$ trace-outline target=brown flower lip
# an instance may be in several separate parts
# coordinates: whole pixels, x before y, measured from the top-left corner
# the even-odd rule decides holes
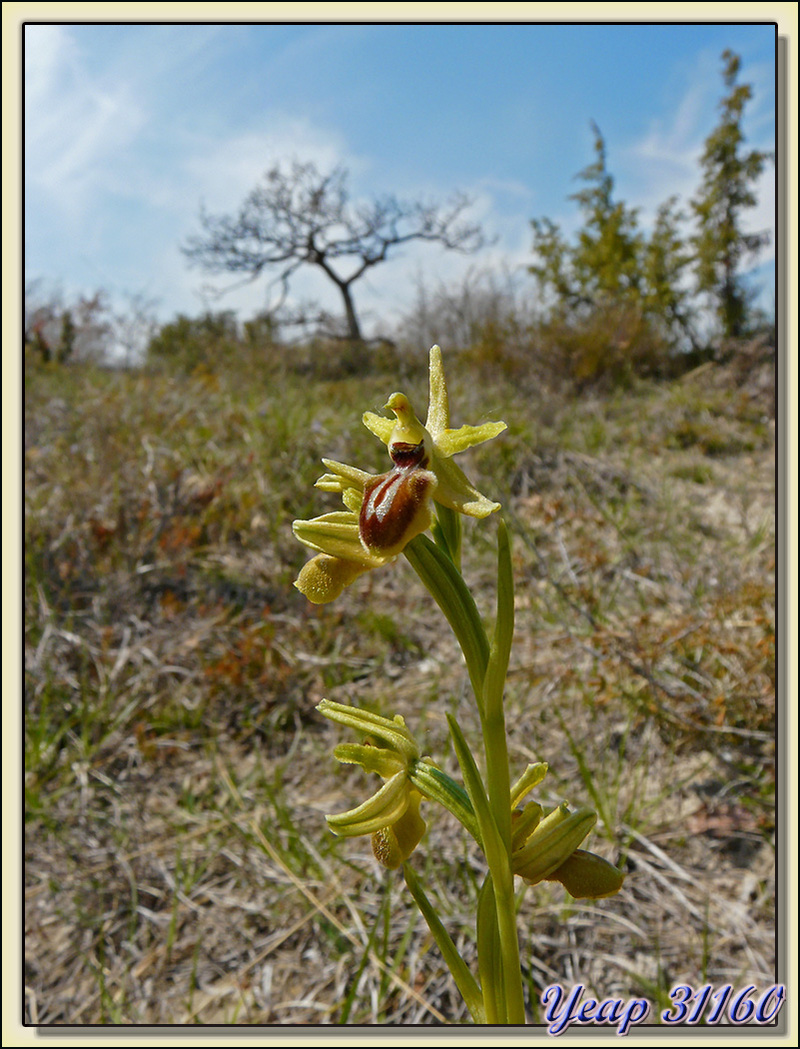
[[[396,466],[393,470],[372,480],[365,484],[363,500],[359,516],[359,534],[367,550],[389,553],[399,552],[411,536],[428,527],[430,520],[428,505],[429,496],[436,483],[436,476],[417,466]]]

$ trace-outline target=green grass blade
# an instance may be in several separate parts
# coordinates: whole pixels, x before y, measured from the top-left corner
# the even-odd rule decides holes
[[[476,1024],[483,1024],[487,1022],[484,1012],[481,989],[457,949],[453,941],[438,916],[409,864],[405,862],[403,869],[406,883],[436,942],[473,1019]]]

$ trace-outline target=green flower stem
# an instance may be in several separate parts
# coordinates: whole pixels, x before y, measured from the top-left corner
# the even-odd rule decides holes
[[[503,962],[498,933],[495,899],[491,875],[487,875],[478,897],[477,926],[478,967],[487,1024],[503,1024],[507,1022],[507,1017],[504,1000],[500,1001],[498,992],[503,986]]]
[[[503,846],[501,867],[490,868],[494,874],[492,892],[494,897],[503,959],[503,992],[509,1012],[507,1023],[525,1023],[521,983],[513,873],[511,866],[511,789],[504,707],[504,693],[514,627],[514,598],[513,575],[507,529],[501,518],[498,530],[498,573],[497,612],[495,630],[483,686],[482,721],[489,804]],[[521,1014],[521,1020],[512,1018]]]
[[[498,533],[498,576],[497,615],[494,636],[483,685],[482,705],[483,715],[483,731],[489,796],[492,810],[505,846],[510,853],[511,845],[510,781],[503,699],[514,626],[514,599],[513,578],[507,529],[501,518]]]

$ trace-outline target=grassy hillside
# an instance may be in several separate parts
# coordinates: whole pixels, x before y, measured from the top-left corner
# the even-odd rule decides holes
[[[424,358],[398,366],[387,356],[366,376],[252,359],[190,376],[30,364],[26,372],[25,582],[26,994],[29,1022],[44,1024],[429,1024],[464,1021],[465,1013],[425,925],[408,903],[400,874],[377,867],[365,839],[334,839],[323,818],[364,798],[364,773],[336,764],[331,750],[343,733],[313,711],[323,697],[404,715],[428,754],[457,776],[444,713],[455,710],[466,733],[474,729],[466,674],[444,622],[405,561],[365,576],[331,606],[311,607],[290,585],[307,556],[291,535],[291,519],[321,513],[335,501],[313,488],[322,455],[382,472],[386,451],[359,422],[400,386],[422,412],[426,398]],[[710,363],[674,382],[641,384],[607,396],[557,394],[444,348],[455,424],[503,417],[509,431],[472,455],[467,468],[481,490],[502,502],[512,537],[518,608],[507,699],[513,762],[550,761],[549,800],[590,804],[602,817],[589,845],[629,870],[623,892],[609,900],[576,902],[550,882],[527,891],[519,917],[531,1018],[544,986],[583,983],[594,997],[647,996],[658,1012],[675,984],[774,984],[774,431],[770,377]],[[472,957],[479,861],[445,813],[424,809],[430,828],[413,860],[447,896],[446,922],[466,957]],[[494,526],[470,522],[466,576],[491,612]]]

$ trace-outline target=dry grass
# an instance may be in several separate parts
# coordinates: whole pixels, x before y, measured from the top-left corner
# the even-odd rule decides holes
[[[466,676],[443,624],[405,562],[362,579],[334,606],[312,609],[290,586],[305,556],[290,535],[290,520],[322,511],[325,498],[312,488],[322,454],[377,469],[381,450],[358,422],[363,408],[378,408],[398,382],[390,375],[314,378],[250,366],[235,374],[180,377],[32,367],[26,376],[26,1020],[40,1024],[433,1024],[466,1022],[466,1013],[422,921],[409,906],[400,876],[377,867],[364,840],[341,841],[328,834],[323,817],[364,797],[364,774],[335,765],[330,751],[342,732],[313,713],[322,697],[403,713],[427,752],[455,774],[444,712],[455,709],[466,732],[474,728]],[[550,883],[528,891],[521,905],[520,928],[531,1019],[544,986],[581,982],[594,997],[644,995],[659,1012],[676,983],[766,987],[775,982],[774,847],[774,451],[769,395],[717,364],[675,383],[643,386],[602,400],[549,398],[511,384],[476,388],[450,356],[456,424],[489,411],[509,421],[509,433],[472,459],[470,472],[503,501],[514,543],[518,624],[507,693],[512,761],[548,760],[545,800],[593,804],[603,817],[591,847],[626,865],[630,873],[617,898],[576,903]],[[442,898],[443,917],[468,960],[474,955],[474,910],[483,867],[449,818],[426,807],[430,830],[413,860]],[[492,608],[493,528],[476,525],[465,570],[487,615]],[[424,374],[415,372],[403,382],[424,404]]]

